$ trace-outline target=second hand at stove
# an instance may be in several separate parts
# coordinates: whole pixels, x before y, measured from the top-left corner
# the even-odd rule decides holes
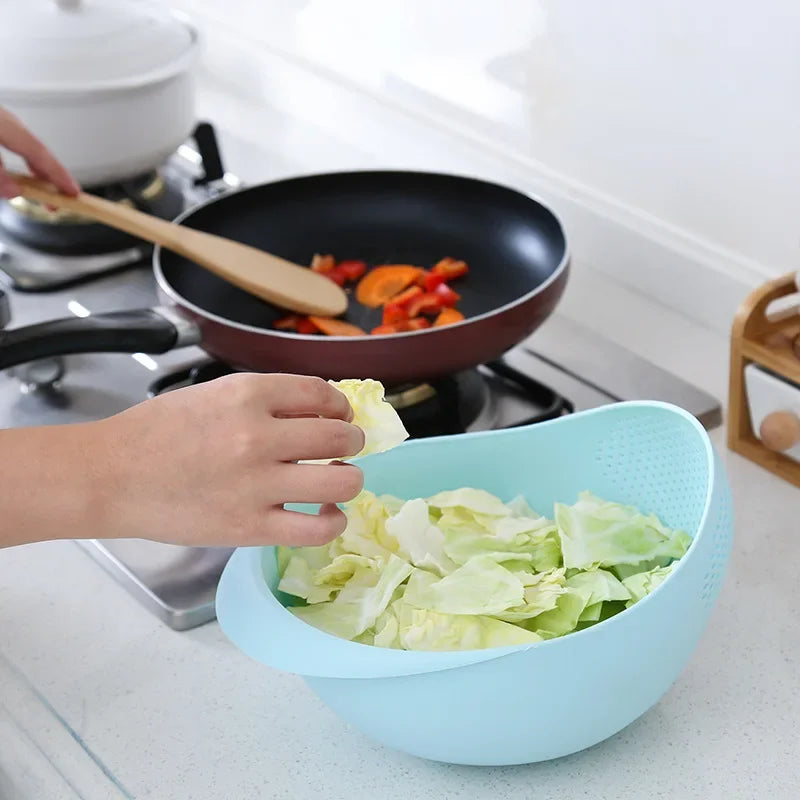
[[[0,275],[16,290],[30,292],[45,292],[57,290],[121,270],[147,264],[152,256],[152,246],[127,237],[119,240],[119,233],[105,226],[61,217],[30,204],[14,201],[0,205]],[[193,135],[195,147],[185,143],[162,168],[151,175],[117,185],[91,190],[111,199],[127,202],[164,218],[173,218],[186,208],[211,197],[240,186],[242,181],[224,170],[214,130],[208,123],[199,123]]]

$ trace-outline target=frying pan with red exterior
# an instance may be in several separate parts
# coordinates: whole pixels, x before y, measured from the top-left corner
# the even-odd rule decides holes
[[[309,263],[314,253],[332,253],[337,260],[358,259],[370,264],[405,263],[428,267],[447,256],[468,261],[470,273],[451,284],[462,297],[458,307],[467,319],[455,325],[387,336],[333,337],[282,332],[271,327],[286,312],[262,301],[174,253],[158,248],[154,254],[154,271],[161,307],[50,321],[0,332],[0,369],[37,359],[80,352],[140,352],[156,354],[194,343],[231,366],[252,371],[312,374],[331,379],[371,377],[389,386],[441,377],[496,359],[535,330],[552,311],[564,290],[568,272],[568,248],[562,227],[554,213],[537,200],[509,188],[476,179],[441,174],[398,171],[371,171],[311,175],[253,186],[215,198],[184,213],[178,220],[182,224],[258,247],[298,263]],[[352,299],[345,319],[368,331],[380,323],[380,310],[365,308]]]

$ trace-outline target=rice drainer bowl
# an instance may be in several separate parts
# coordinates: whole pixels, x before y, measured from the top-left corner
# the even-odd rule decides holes
[[[585,630],[531,645],[447,653],[398,651],[349,642],[321,632],[290,614],[272,594],[279,582],[274,548],[241,548],[233,554],[223,574],[217,596],[217,615],[224,633],[248,656],[269,666],[299,674],[335,713],[370,737],[390,747],[427,759],[471,765],[505,765],[543,761],[577,752],[619,732],[658,702],[682,671],[703,632],[725,572],[733,535],[732,505],[727,477],[704,429],[689,413],[668,404],[629,401],[521,428],[411,441],[389,452],[361,459],[368,489],[409,499],[467,486],[483,488],[507,501],[522,493],[537,511],[551,516],[554,500],[573,504],[582,490],[656,514],[669,526],[685,529],[694,540],[674,572],[650,595],[626,611]]]

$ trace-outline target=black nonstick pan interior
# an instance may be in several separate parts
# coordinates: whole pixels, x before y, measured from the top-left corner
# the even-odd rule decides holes
[[[185,225],[241,241],[304,265],[317,253],[332,253],[337,260],[358,259],[370,264],[405,263],[428,267],[447,255],[468,261],[470,274],[452,284],[463,297],[458,307],[468,319],[509,304],[537,288],[560,266],[567,246],[559,223],[546,208],[517,191],[469,178],[408,172],[365,172],[318,175],[275,182],[236,192],[192,211],[183,221]],[[165,281],[188,302],[227,320],[269,330],[276,319],[287,313],[251,296],[170,251],[160,250],[158,256]],[[353,297],[346,318],[367,331],[381,323],[381,312],[360,306]]]

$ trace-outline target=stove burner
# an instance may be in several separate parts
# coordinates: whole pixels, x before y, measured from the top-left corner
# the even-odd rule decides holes
[[[63,210],[51,211],[41,204],[21,198],[0,202],[0,269],[10,280],[15,289],[23,291],[50,291],[126,268],[146,264],[152,253],[152,246],[123,232]],[[89,191],[113,202],[123,203],[164,219],[173,219],[188,206],[235,186],[237,182],[224,172],[214,129],[208,122],[198,124],[192,136],[197,150],[185,144],[159,169],[113,185],[86,187]]]
[[[13,238],[40,251],[65,255],[89,255],[113,252],[131,247],[139,243],[138,239],[124,232],[95,222],[68,211],[50,210],[40,203],[17,197],[0,205],[0,226]],[[184,198],[179,188],[168,184],[160,172],[155,171],[120,183],[101,187],[87,187],[87,191],[111,201],[127,205],[164,219],[174,219],[184,208]]]
[[[500,359],[486,364],[485,368],[498,379],[516,389],[519,396],[523,397],[542,410],[538,413],[514,423],[507,427],[520,427],[557,418],[564,415],[574,413],[575,407],[573,403],[551,388],[509,365],[506,361]]]
[[[89,187],[85,190],[112,202],[117,202],[133,207],[141,207],[155,202],[166,193],[167,187],[163,177],[159,172],[154,171],[133,179],[109,186]],[[17,197],[10,200],[8,205],[20,215],[44,224],[55,225],[93,224],[92,220],[67,209],[51,209],[39,202],[23,197]]]
[[[503,361],[496,361],[482,367],[425,383],[386,388],[386,399],[398,412],[411,438],[422,438],[492,429],[497,427],[496,412],[489,386],[492,381],[502,381],[518,395],[533,403],[539,412],[515,424],[515,426],[531,424],[554,418],[575,411],[573,405],[561,395],[515,369]],[[198,384],[233,373],[237,371],[216,360],[205,360],[164,375],[150,385],[147,397],[154,397],[172,390]]]

